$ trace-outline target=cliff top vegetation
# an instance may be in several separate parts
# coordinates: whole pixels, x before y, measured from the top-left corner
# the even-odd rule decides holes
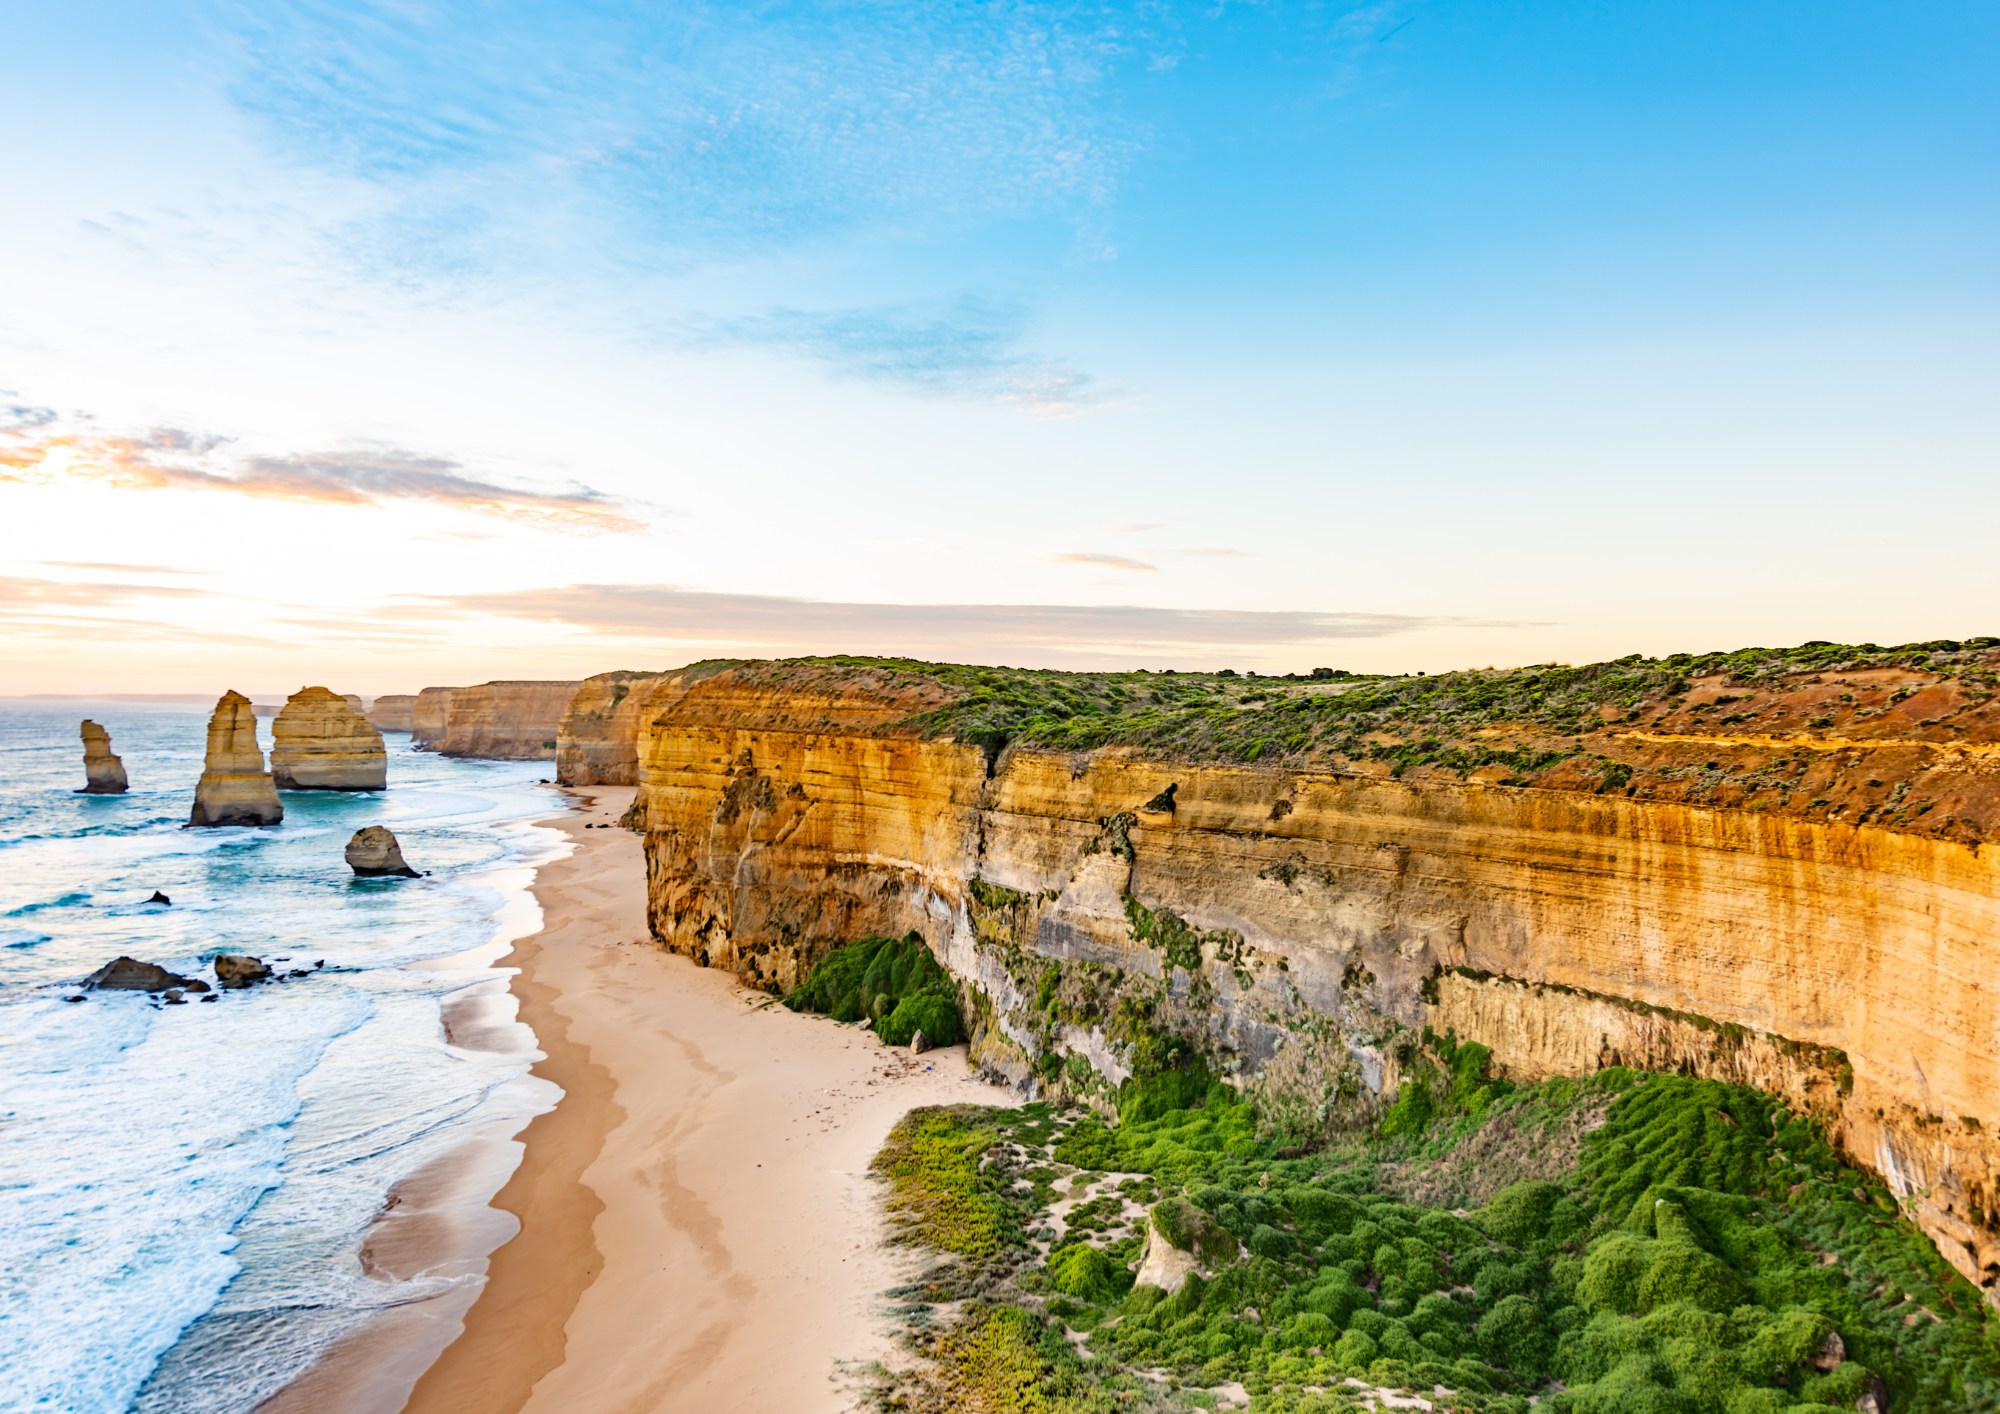
[[[1381,677],[1325,668],[1287,675],[1129,671],[1098,673],[987,667],[848,655],[746,663],[731,676],[750,685],[835,687],[885,703],[878,730],[963,740],[996,755],[1011,746],[1073,751],[1126,746],[1168,762],[1248,764],[1394,775],[1441,772],[1505,785],[1609,793],[1713,807],[1777,811],[1977,842],[2000,830],[2000,786],[1967,765],[1973,755],[2000,750],[2000,638],[1879,646],[1823,643],[1614,660]]]

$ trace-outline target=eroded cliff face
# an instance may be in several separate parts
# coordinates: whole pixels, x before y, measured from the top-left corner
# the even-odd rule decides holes
[[[369,722],[381,732],[411,732],[413,728],[413,711],[417,698],[412,694],[390,694],[375,698],[369,706],[367,714]]]
[[[386,756],[382,734],[365,718],[352,695],[339,695],[324,687],[307,687],[291,695],[273,723],[273,744],[269,761],[279,790],[381,790],[387,788]]]
[[[495,759],[554,759],[558,727],[579,683],[574,681],[496,681],[451,690],[445,732],[433,748],[443,755]]]
[[[663,711],[678,701],[692,685],[733,666],[727,661],[712,661],[663,672],[617,671],[594,675],[577,686],[557,730],[557,780],[564,785],[636,785],[639,777],[638,741],[641,713]]]
[[[414,745],[423,749],[433,749],[444,740],[448,729],[450,704],[455,693],[462,689],[454,687],[426,687],[417,694],[412,703],[410,729]]]
[[[1468,779],[1160,763],[1117,748],[1074,754],[1018,749],[999,754],[894,728],[924,705],[864,683],[801,680],[773,689],[728,672],[693,686],[638,726],[651,926],[663,944],[772,990],[789,986],[828,944],[863,934],[919,930],[966,987],[979,1058],[1023,1083],[1116,1084],[1132,1058],[1119,1018],[1133,997],[1244,1080],[1296,1072],[1303,1056],[1330,1053],[1351,1084],[1393,1087],[1398,1029],[1429,1025],[1490,1046],[1500,1066],[1526,1079],[1623,1063],[1757,1084],[1820,1116],[1852,1154],[1881,1173],[1949,1259],[1991,1291],[2000,1275],[2000,1144],[2000,858],[1991,847],[1865,825]],[[1975,753],[1953,769],[1987,770]]]
[[[232,690],[222,696],[212,714],[208,728],[203,772],[197,784],[189,825],[198,827],[277,824],[283,819],[283,808],[257,736],[255,712],[250,700]]]

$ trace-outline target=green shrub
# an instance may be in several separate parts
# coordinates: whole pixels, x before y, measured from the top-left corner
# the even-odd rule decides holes
[[[1208,1215],[1182,1198],[1169,1198],[1155,1205],[1151,1211],[1151,1223],[1173,1247],[1193,1255],[1206,1266],[1219,1266],[1235,1259],[1239,1250],[1237,1238]]]
[[[1132,1285],[1131,1274],[1104,1252],[1086,1243],[1080,1243],[1058,1249],[1050,1255],[1047,1268],[1050,1284],[1055,1290],[1095,1304],[1108,1304],[1118,1300]]]
[[[848,1024],[866,1018],[878,1024],[878,1033],[888,1045],[907,1045],[919,1028],[934,1045],[954,1045],[965,1037],[954,984],[920,936],[913,932],[900,939],[866,937],[838,947],[821,958],[784,1001],[791,1010],[823,1013]]]
[[[1539,1306],[1522,1295],[1509,1295],[1497,1302],[1479,1321],[1476,1332],[1480,1346],[1491,1363],[1504,1368],[1526,1381],[1539,1381],[1545,1374],[1555,1346],[1555,1339]]]

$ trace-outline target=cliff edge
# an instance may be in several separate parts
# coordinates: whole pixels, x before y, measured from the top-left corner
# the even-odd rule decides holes
[[[1412,1039],[1427,1026],[1488,1045],[1502,1070],[1529,1079],[1626,1063],[1754,1084],[1821,1118],[1848,1152],[1877,1172],[1952,1263],[1991,1293],[2000,1277],[2000,859],[1986,843],[2000,809],[1999,643],[1829,646],[1421,678],[1036,673],[853,659],[751,664],[710,675],[636,720],[651,929],[664,945],[778,991],[838,940],[918,930],[961,984],[980,1062],[1024,1086],[1094,1098],[1142,1064],[1135,1013],[1244,1086],[1393,1090]]]

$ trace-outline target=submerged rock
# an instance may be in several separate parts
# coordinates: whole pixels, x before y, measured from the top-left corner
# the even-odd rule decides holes
[[[76,793],[99,794],[125,793],[128,788],[128,782],[121,758],[111,752],[108,731],[101,725],[87,719],[81,722],[81,738],[83,743],[86,785]]]
[[[196,827],[267,825],[281,822],[283,811],[271,773],[266,769],[252,705],[242,694],[232,691],[224,693],[210,719],[204,769],[198,784],[189,824]]]
[[[276,787],[281,790],[380,790],[386,788],[386,754],[381,732],[366,719],[353,700],[319,686],[309,686],[291,695],[274,722],[271,767]]]
[[[162,892],[156,890],[146,902],[149,904],[171,905],[171,899]]]
[[[207,990],[206,985],[174,973],[163,967],[121,955],[85,978],[81,986],[89,990],[143,991],[156,994],[177,988]]]
[[[408,866],[401,852],[399,843],[392,831],[382,826],[369,826],[355,833],[346,847],[345,858],[356,876],[365,878],[382,877],[420,877],[419,872]]]
[[[272,969],[260,959],[252,955],[223,953],[216,956],[213,961],[218,982],[223,989],[240,989],[272,978]]]

